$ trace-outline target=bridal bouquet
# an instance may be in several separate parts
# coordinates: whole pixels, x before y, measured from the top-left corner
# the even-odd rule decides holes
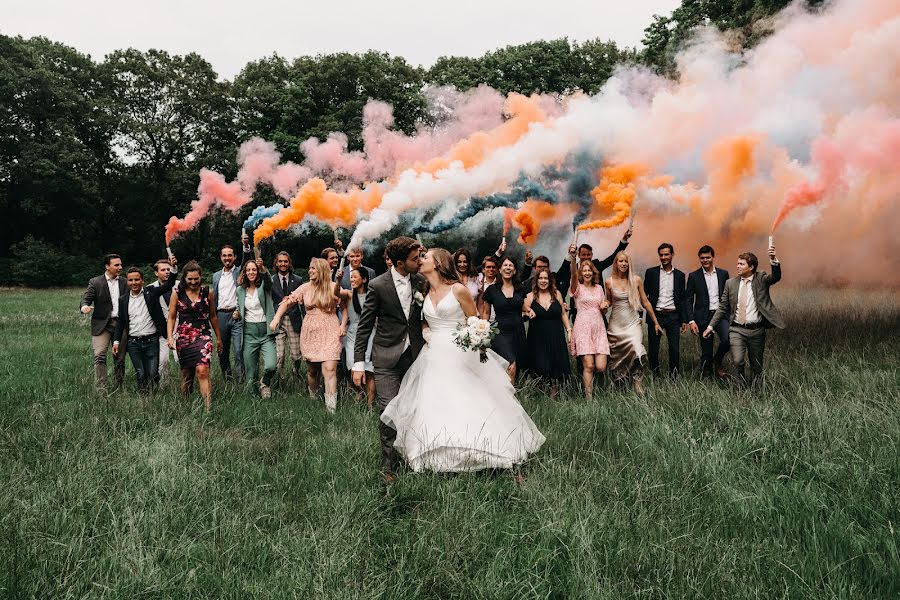
[[[468,318],[467,322],[459,324],[453,336],[454,341],[459,348],[465,351],[478,351],[480,354],[480,362],[487,362],[487,350],[490,346],[490,342],[499,332],[498,326],[480,318],[473,316]]]

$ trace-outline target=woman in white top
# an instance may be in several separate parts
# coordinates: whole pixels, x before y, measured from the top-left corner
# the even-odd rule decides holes
[[[243,325],[243,353],[247,384],[253,393],[258,392],[262,398],[267,399],[272,395],[270,385],[277,367],[275,336],[266,325],[274,318],[275,310],[271,293],[272,281],[261,259],[244,263],[238,282],[237,294],[238,312]],[[260,380],[258,364],[261,355],[263,362],[263,374]]]

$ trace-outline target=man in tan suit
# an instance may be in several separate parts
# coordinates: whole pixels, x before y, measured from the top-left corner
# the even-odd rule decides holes
[[[763,356],[765,347],[766,329],[773,327],[783,329],[785,325],[783,316],[771,301],[769,287],[781,280],[781,268],[773,246],[768,251],[772,268],[772,275],[765,272],[758,272],[758,259],[754,254],[749,252],[739,255],[737,263],[737,277],[729,279],[726,283],[719,306],[709,324],[703,332],[703,337],[708,338],[722,319],[727,318],[730,324],[729,333],[730,352],[737,373],[741,380],[745,381],[745,361],[749,357],[753,383],[757,380],[763,371]]]

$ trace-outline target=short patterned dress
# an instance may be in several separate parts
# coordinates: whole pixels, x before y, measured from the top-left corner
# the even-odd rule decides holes
[[[314,288],[311,282],[306,282],[290,295],[295,301],[302,298],[306,311],[300,334],[300,344],[301,354],[306,361],[315,363],[340,360],[342,347],[340,333],[340,322],[336,316],[336,304],[329,309],[324,310],[317,306],[312,305],[314,294]],[[339,302],[335,297],[335,303]]]
[[[189,369],[199,366],[210,366],[213,348],[210,323],[209,288],[201,286],[199,299],[195,303],[188,297],[185,289],[178,289],[177,303],[176,307],[178,322],[176,329],[176,350],[179,364],[182,369]]]
[[[605,296],[602,285],[597,284],[589,287],[579,284],[573,296],[577,313],[573,326],[572,337],[574,354],[578,356],[591,355],[610,355],[610,346],[600,306]]]

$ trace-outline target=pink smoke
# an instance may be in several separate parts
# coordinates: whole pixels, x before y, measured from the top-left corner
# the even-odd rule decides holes
[[[823,136],[812,142],[811,163],[819,173],[814,181],[804,181],[788,190],[772,226],[773,232],[792,211],[798,208],[817,204],[830,194],[841,194],[849,188],[851,176],[855,181],[878,176],[883,184],[894,180],[896,185],[896,177],[890,177],[900,163],[900,120],[890,117],[881,110],[873,109],[860,114],[847,117],[840,122],[833,136]],[[900,196],[900,185],[895,190],[895,195]]]
[[[171,217],[165,229],[166,245],[169,245],[171,241],[177,234],[194,228],[204,216],[206,216],[213,207],[218,205],[228,210],[236,211],[250,201],[250,196],[246,194],[239,183],[235,181],[226,182],[224,176],[216,172],[206,169],[200,169],[200,183],[198,187],[198,198],[191,203],[191,208],[184,218]]]

